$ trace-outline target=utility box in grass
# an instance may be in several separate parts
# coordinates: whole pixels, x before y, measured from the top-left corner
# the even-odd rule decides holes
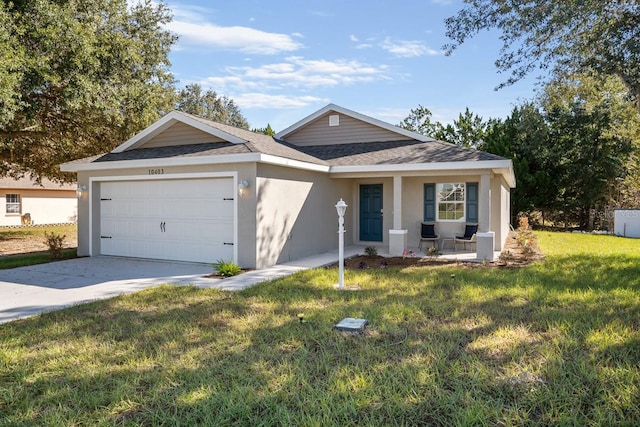
[[[614,209],[614,234],[619,236],[640,238],[640,209]]]

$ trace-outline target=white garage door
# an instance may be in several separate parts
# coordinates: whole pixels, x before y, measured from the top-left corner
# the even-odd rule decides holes
[[[100,188],[100,226],[101,254],[106,255],[211,263],[220,259],[232,261],[234,253],[234,201],[233,180],[228,178],[102,182]]]

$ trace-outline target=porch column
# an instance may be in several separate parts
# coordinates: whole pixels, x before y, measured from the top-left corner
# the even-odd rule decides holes
[[[479,188],[478,231],[476,234],[476,244],[477,258],[482,260],[491,261],[494,259],[494,247],[495,233],[490,231],[491,217],[491,174],[485,173],[480,176]]]
[[[397,175],[393,177],[393,228],[389,230],[389,254],[392,256],[402,256],[407,248],[407,230],[402,229],[402,176]]]
[[[479,186],[479,195],[478,199],[479,204],[478,209],[478,231],[482,232],[486,232],[490,230],[491,210],[491,177],[489,173],[481,174]]]

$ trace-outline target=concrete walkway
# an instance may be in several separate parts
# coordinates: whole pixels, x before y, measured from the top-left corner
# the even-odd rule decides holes
[[[205,277],[213,273],[213,269],[210,265],[108,257],[101,256],[75,259],[6,270],[0,270],[0,323],[6,322],[91,301],[108,298],[137,291],[162,284],[191,285],[202,288],[212,288],[229,291],[239,291],[262,282],[290,275],[302,270],[319,267],[337,262],[338,254],[337,250],[260,270],[249,271],[240,275],[225,279]],[[345,251],[345,258],[364,252],[360,247],[347,247]]]
[[[259,270],[249,271],[237,276],[225,279],[206,277],[214,272],[210,265],[109,257],[104,256],[81,258],[7,270],[0,270],[0,324],[41,313],[60,309],[74,305],[134,292],[162,284],[191,285],[202,288],[213,288],[226,291],[239,291],[263,282],[290,275],[303,270],[324,266],[338,261],[338,251],[336,250]],[[475,253],[443,253],[442,258],[475,261]],[[345,259],[365,252],[363,246],[347,246],[345,250]],[[379,254],[388,257],[384,247],[379,247]],[[423,256],[416,248],[417,256]]]

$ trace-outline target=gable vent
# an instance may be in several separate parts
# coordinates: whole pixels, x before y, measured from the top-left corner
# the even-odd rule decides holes
[[[339,126],[339,115],[330,115],[329,118],[329,126]]]

